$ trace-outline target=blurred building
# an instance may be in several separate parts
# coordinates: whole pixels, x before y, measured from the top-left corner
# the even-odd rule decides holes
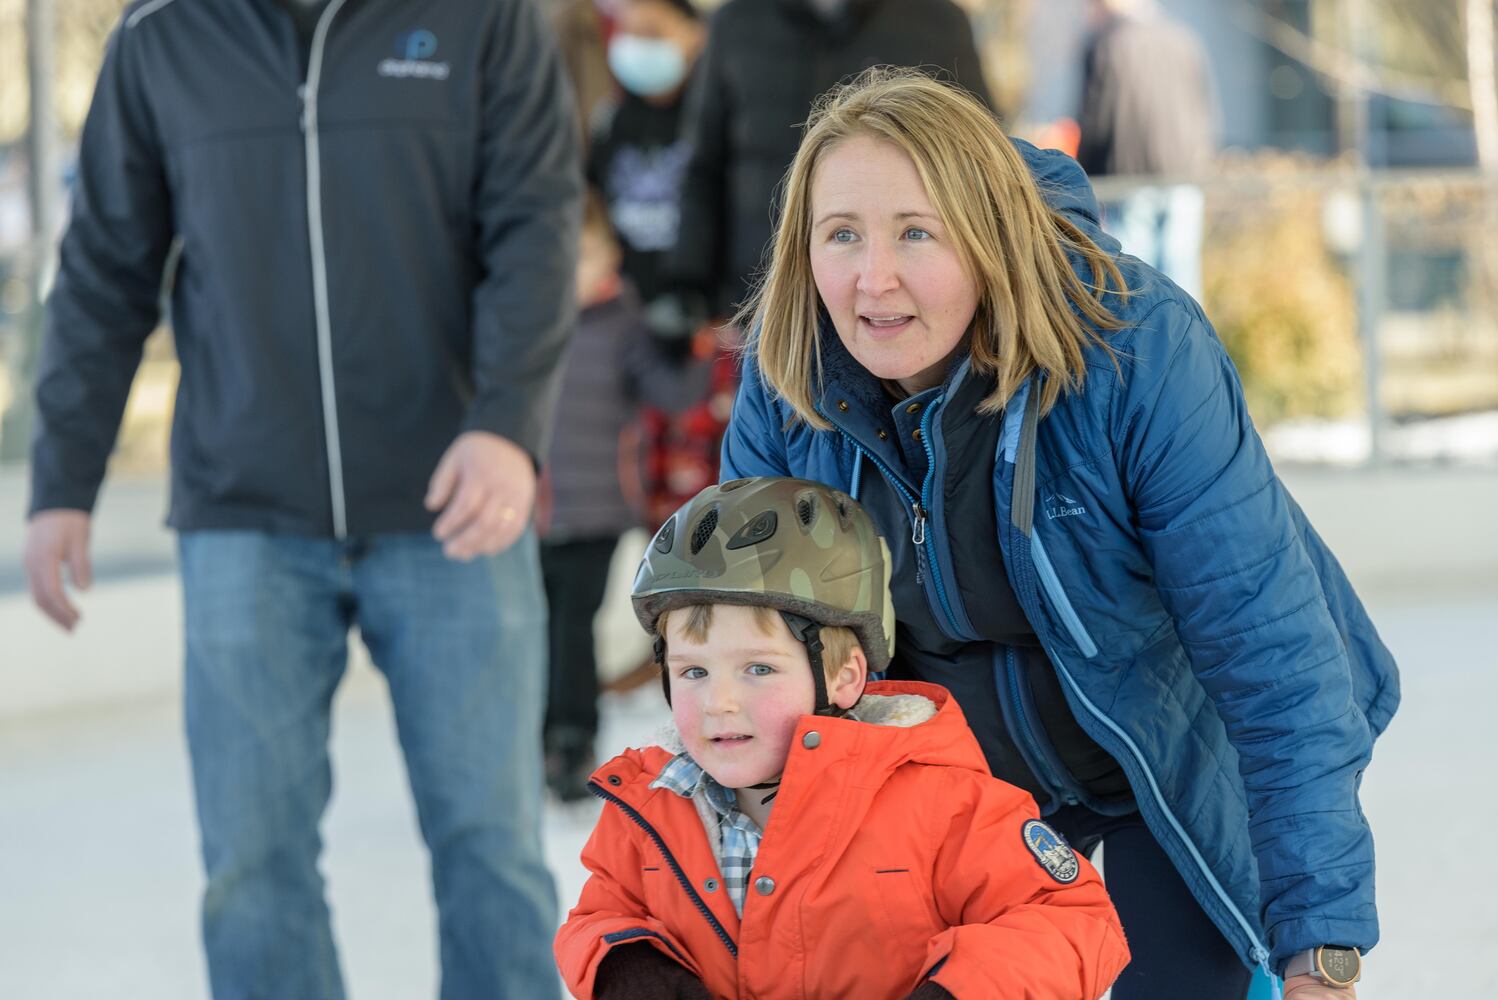
[[[1314,34],[1313,9],[1331,7],[1313,0],[1158,0],[1160,7],[1199,32],[1210,52],[1222,107],[1223,146],[1250,150],[1273,147],[1325,156],[1340,152],[1338,99],[1324,79],[1303,62],[1270,43],[1264,14],[1307,36]],[[1476,152],[1469,114],[1442,106],[1433,93],[1429,103],[1374,94],[1369,96],[1366,151],[1371,167],[1472,166]],[[1081,55],[1086,32],[1086,0],[1057,0],[1034,6],[1031,17],[1032,69],[1025,119],[1040,122],[1075,116],[1079,102]]]

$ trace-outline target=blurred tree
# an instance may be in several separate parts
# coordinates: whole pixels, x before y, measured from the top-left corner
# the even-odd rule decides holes
[[[57,76],[55,87],[59,125],[65,138],[76,138],[86,114],[108,35],[117,23],[126,0],[56,0],[56,59]],[[26,76],[19,68],[25,66],[25,0],[0,0],[0,65],[18,68],[0,75],[0,145],[12,144],[24,135],[27,125],[28,86]]]
[[[1305,171],[1309,165],[1301,159],[1274,152],[1223,161],[1221,174],[1256,186],[1233,197],[1209,200],[1203,260],[1203,305],[1238,368],[1250,409],[1261,427],[1289,418],[1345,416],[1358,411],[1362,382],[1354,290],[1345,271],[1328,250],[1323,233],[1320,195],[1312,188],[1277,181]]]

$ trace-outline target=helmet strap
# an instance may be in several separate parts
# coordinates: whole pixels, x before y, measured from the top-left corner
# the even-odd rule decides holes
[[[828,695],[823,658],[824,647],[821,638],[821,624],[796,614],[781,610],[780,614],[794,637],[805,645],[814,683],[815,697],[813,715],[840,717],[845,714],[844,710],[831,704]]]
[[[780,614],[794,637],[806,647],[814,685],[814,707],[812,715],[842,717],[847,711],[831,704],[828,695],[823,658],[823,645],[820,634],[822,628],[821,624],[796,614],[781,610]],[[671,706],[670,678],[666,666],[667,645],[664,637],[657,635],[652,642],[655,661],[660,669],[663,691],[667,706]]]
[[[767,805],[774,800],[777,795],[782,779],[778,777],[769,781],[748,786],[747,787],[754,790],[769,790],[769,794],[765,796],[760,800],[762,805]]]
[[[666,668],[666,660],[667,648],[665,638],[657,634],[653,641],[654,658],[661,672],[661,679],[664,696],[669,709],[671,706],[671,692],[669,675]]]

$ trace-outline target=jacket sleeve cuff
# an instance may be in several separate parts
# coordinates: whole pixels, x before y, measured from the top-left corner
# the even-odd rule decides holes
[[[32,461],[31,492],[27,509],[27,519],[43,511],[62,509],[83,511],[91,513],[95,507],[102,482],[101,478],[85,480],[67,477],[57,474],[66,462],[49,461],[39,453],[39,449],[33,452]]]
[[[476,397],[470,405],[462,427],[463,432],[477,430],[490,432],[510,440],[528,453],[539,471],[549,445],[550,409],[554,402],[549,395],[544,399],[537,399],[534,394],[522,392],[509,393],[489,392]]]
[[[1306,950],[1324,945],[1337,945],[1357,948],[1366,955],[1376,944],[1379,938],[1376,917],[1352,919],[1312,917],[1307,919],[1282,921],[1274,927],[1271,937],[1270,969],[1277,975],[1282,975],[1285,966],[1292,957]]]

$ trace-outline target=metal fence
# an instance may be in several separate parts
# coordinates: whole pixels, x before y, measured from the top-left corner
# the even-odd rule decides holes
[[[1347,464],[1446,462],[1498,463],[1498,239],[1498,182],[1471,171],[1370,172],[1311,166],[1288,157],[1267,154],[1223,162],[1219,172],[1207,178],[1099,178],[1094,182],[1100,201],[1115,211],[1143,192],[1181,186],[1198,191],[1203,208],[1200,241],[1201,299],[1239,368],[1257,423],[1276,459]],[[40,336],[38,255],[25,249],[0,257],[0,462],[24,461],[30,434],[31,384]],[[149,347],[120,436],[126,460],[144,468],[162,463],[175,378],[168,337]]]

